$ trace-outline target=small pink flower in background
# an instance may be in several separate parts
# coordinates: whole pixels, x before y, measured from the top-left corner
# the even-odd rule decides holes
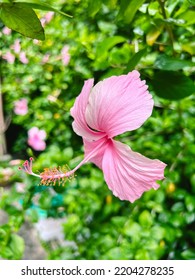
[[[2,58],[8,62],[8,63],[13,64],[15,60],[15,56],[9,51],[3,55]]]
[[[54,15],[54,12],[50,11],[51,12],[46,13],[46,15],[42,18],[40,20],[43,27],[45,27],[45,25],[51,21]]]
[[[4,168],[1,173],[3,177],[3,179],[2,177],[3,181],[9,181],[14,174],[14,173],[13,169],[12,169],[8,167],[9,168]]]
[[[33,149],[37,151],[41,151],[45,150],[46,146],[46,144],[44,140],[46,139],[46,132],[44,130],[40,130],[36,127],[32,127],[28,132],[28,145],[32,147]]]
[[[36,46],[37,45],[40,43],[39,40],[35,39],[34,38],[33,42]]]
[[[69,64],[70,58],[69,50],[69,46],[65,45],[62,50],[61,53],[61,59],[64,66],[65,64],[65,66]]]
[[[17,115],[26,115],[28,111],[28,103],[27,99],[23,98],[19,100],[14,102],[14,113]]]
[[[102,169],[106,183],[113,194],[123,200],[127,200],[133,202],[140,197],[146,191],[152,188],[156,190],[159,186],[155,181],[164,179],[164,171],[166,164],[156,159],[149,159],[138,153],[131,150],[129,146],[115,140],[114,137],[127,131],[132,131],[139,128],[151,115],[154,103],[152,97],[147,90],[147,85],[140,79],[140,75],[138,71],[132,71],[127,75],[113,76],[102,81],[93,86],[93,78],[86,81],[80,94],[76,99],[74,106],[71,110],[71,114],[74,119],[73,126],[74,131],[83,138],[85,155],[84,159],[72,170],[68,170],[60,168],[45,169],[41,174],[35,174],[32,170],[32,157],[29,161],[25,161],[21,169],[29,174],[40,178],[42,184],[49,184],[58,181],[63,183],[74,174],[75,171],[85,163],[90,161]]]
[[[42,60],[42,64],[44,64],[48,62],[50,57],[50,54],[47,54],[43,56]]]
[[[51,21],[54,15],[54,12],[53,11],[49,11],[49,12],[45,14],[44,19],[45,17],[45,22],[48,23]]]
[[[10,35],[12,31],[11,30],[11,29],[6,26],[2,29],[3,34],[6,35]]]
[[[24,64],[28,64],[29,61],[27,57],[26,58],[26,54],[23,50],[22,52],[21,49],[20,40],[18,39],[16,39],[14,43],[11,47],[16,54],[19,54],[19,60]]]
[[[18,39],[16,39],[13,46],[11,47],[14,51],[14,52],[18,54],[19,53],[20,53],[21,48],[20,44],[20,40]]]
[[[40,20],[42,27],[45,27],[46,22],[44,17],[40,19]]]
[[[17,182],[16,185],[16,191],[19,193],[25,193],[25,191],[26,185],[23,183],[21,183]]]
[[[26,56],[25,52],[21,51],[23,52],[20,52],[19,56],[19,60],[24,64],[28,64],[29,61],[27,57]]]

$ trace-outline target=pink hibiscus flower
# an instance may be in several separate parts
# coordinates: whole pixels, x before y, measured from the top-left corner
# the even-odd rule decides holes
[[[49,11],[49,12],[45,14],[44,18],[45,18],[46,23],[49,23],[52,19],[54,15],[54,12],[53,11]]]
[[[16,54],[20,53],[21,48],[20,44],[20,40],[18,39],[16,39],[14,43],[11,47],[14,51]]]
[[[5,26],[2,30],[3,34],[6,35],[10,35],[12,31],[11,30],[11,29]]]
[[[67,66],[69,64],[70,58],[69,50],[69,46],[65,45],[62,50],[61,53],[61,58],[63,65]]]
[[[14,113],[17,115],[26,115],[28,111],[28,102],[26,98],[23,98],[19,100],[14,102]]]
[[[23,50],[22,52],[20,52],[19,56],[19,60],[24,64],[28,64],[29,61],[27,57],[26,58],[26,54]]]
[[[41,62],[43,63],[41,64],[45,64],[49,61],[50,55],[51,54],[45,54],[47,55],[44,55]]]
[[[40,20],[43,27],[45,27],[45,25],[51,21],[54,15],[54,12],[51,11],[46,14],[45,15],[42,19],[41,17],[41,20]]]
[[[37,151],[41,151],[45,150],[46,146],[46,144],[44,140],[46,139],[46,132],[44,130],[40,130],[36,127],[32,127],[28,132],[28,145],[32,147],[33,149]]]
[[[13,64],[15,60],[15,56],[9,51],[7,52],[2,56],[4,60],[6,60],[8,63]]]
[[[57,180],[64,180],[69,177],[82,165],[87,162],[92,162],[100,168],[103,172],[106,183],[113,194],[123,200],[128,200],[132,203],[141,196],[146,191],[152,188],[156,189],[160,186],[155,182],[164,178],[164,171],[166,164],[156,159],[149,159],[138,153],[131,150],[129,146],[113,139],[114,137],[127,131],[132,131],[139,128],[151,115],[154,103],[152,97],[147,90],[147,86],[145,85],[145,81],[141,81],[139,72],[133,71],[127,75],[115,76],[106,79],[98,83],[93,87],[93,78],[86,81],[80,94],[76,99],[74,106],[71,110],[71,114],[74,119],[73,126],[74,131],[83,138],[85,154],[84,160],[71,171],[66,171],[59,169],[47,169],[39,175],[32,173],[32,158],[23,164],[23,169],[28,173],[40,177],[43,184],[54,182]]]

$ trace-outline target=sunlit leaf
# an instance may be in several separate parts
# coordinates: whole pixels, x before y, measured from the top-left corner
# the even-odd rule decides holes
[[[114,37],[107,38],[98,45],[97,50],[97,57],[102,56],[110,49],[114,46],[127,40],[124,37],[120,36],[112,36]]]
[[[152,16],[154,16],[159,10],[159,3],[156,1],[152,1],[148,6],[147,11],[148,9],[148,14]]]
[[[146,37],[146,41],[149,46],[151,46],[155,43],[157,39],[161,34],[163,30],[164,26],[164,23],[162,23],[158,26],[153,26],[147,34]]]
[[[24,251],[25,246],[23,238],[22,239],[19,235],[13,234],[11,236],[10,244],[9,242],[9,247],[13,253],[15,259],[21,259],[22,256]]]
[[[195,42],[188,42],[184,44],[182,44],[182,49],[192,55],[195,55]]]
[[[150,212],[146,210],[144,210],[139,216],[139,220],[140,224],[144,227],[149,227],[153,224],[153,220],[152,216]]]
[[[88,8],[88,12],[91,17],[93,17],[97,14],[100,9],[102,5],[102,1],[101,0],[98,0],[94,1],[90,1],[89,4]]]
[[[139,62],[143,56],[147,53],[147,48],[145,48],[141,50],[135,54],[134,55],[130,60],[127,65],[125,73],[126,72],[128,72],[133,70]]]
[[[72,16],[61,11],[42,1],[36,0],[16,0],[13,2],[20,4],[26,5],[28,7],[32,7],[30,8],[36,9],[48,11],[53,11],[61,14],[68,17],[72,17]]]
[[[135,255],[135,260],[149,260],[150,258],[148,251],[144,249],[141,249],[137,250],[137,251]],[[136,269],[135,272],[136,274]]]
[[[119,18],[123,20],[127,23],[131,23],[137,11],[140,7],[145,1],[146,0],[130,0],[132,1],[126,0],[122,0],[120,5]]]
[[[179,19],[185,20],[184,21],[184,25],[186,26],[195,24],[195,11],[191,10],[189,10],[184,13],[180,15]]]
[[[0,15],[1,19],[6,26],[22,34],[23,35],[34,39],[43,40],[45,39],[44,32],[44,30],[35,12],[30,8],[25,6],[25,5],[17,3],[12,3],[14,4],[2,4],[0,10]]]
[[[119,0],[106,0],[104,1],[106,5],[107,5],[111,8],[115,8],[117,4],[117,1]]]
[[[184,1],[180,7],[176,12],[174,15],[174,18],[178,17],[179,15],[183,13],[187,10],[188,10],[189,6],[190,6],[189,2],[185,1]]]
[[[176,9],[176,7],[178,7],[181,2],[180,0],[173,0],[175,1],[171,1],[170,0],[169,5],[166,5],[166,9],[168,12],[169,18],[172,14]]]
[[[154,89],[156,94],[160,97],[167,99],[174,100],[178,100],[186,97],[191,95],[191,94],[195,93],[195,86],[192,80],[191,79],[180,72],[164,71],[160,71],[156,73],[155,73],[153,78],[152,85]]]

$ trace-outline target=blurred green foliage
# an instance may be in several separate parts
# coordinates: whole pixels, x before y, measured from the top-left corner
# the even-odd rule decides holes
[[[75,242],[62,245],[42,242],[50,259],[195,259],[195,173],[195,140],[195,100],[194,96],[195,44],[195,20],[194,1],[181,0],[153,1],[100,0],[96,1],[60,0],[58,4],[62,10],[74,16],[70,19],[55,14],[51,21],[44,25],[46,37],[44,42],[31,40],[13,32],[9,35],[1,34],[3,44],[1,61],[2,65],[2,86],[5,115],[11,122],[6,134],[8,150],[14,159],[24,159],[29,156],[36,157],[35,170],[41,170],[46,167],[68,164],[72,169],[83,157],[82,139],[73,132],[71,125],[70,109],[81,90],[84,80],[95,76],[96,82],[112,75],[120,75],[137,68],[147,83],[155,101],[155,105],[152,116],[140,129],[117,137],[133,149],[151,158],[157,158],[166,163],[166,178],[157,191],[151,190],[147,192],[137,201],[132,204],[115,198],[107,187],[101,171],[92,164],[88,164],[79,169],[76,178],[63,187],[57,185],[53,187],[39,186],[37,180],[19,172],[13,162],[2,164],[0,179],[1,186],[0,207],[9,214],[9,221],[0,227],[0,255],[7,259],[21,259],[25,244],[16,233],[25,220],[34,223],[44,217],[60,218],[65,216],[66,221],[63,226],[65,240]],[[27,144],[27,131],[34,126],[47,131],[47,149],[41,153],[32,150]],[[22,98],[27,98],[29,110],[23,117],[13,113],[14,102]],[[25,52],[28,62],[22,64],[20,54],[14,51],[14,41],[20,40],[21,50]],[[70,61],[65,64],[62,59],[62,49],[67,45]],[[9,64],[4,57],[9,50],[16,60]],[[40,12],[37,16],[44,19],[45,13]],[[5,173],[8,167],[13,173]],[[18,185],[23,186],[22,192]]]
[[[39,40],[45,40],[44,30],[38,17],[33,9],[36,9],[48,11],[54,11],[61,14],[66,16],[71,17],[71,16],[56,9],[47,3],[52,1],[48,1],[42,0],[43,1],[35,0],[2,0],[0,3],[0,18],[5,25],[15,31],[27,37]]]

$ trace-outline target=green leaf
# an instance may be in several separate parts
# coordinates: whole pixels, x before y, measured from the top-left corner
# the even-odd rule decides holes
[[[106,0],[104,1],[105,5],[106,5],[110,8],[112,9],[116,8],[117,4],[117,1],[119,0]]]
[[[15,234],[13,234],[12,233],[11,238],[9,245],[8,245],[11,250],[13,253],[14,259],[21,259],[22,256],[24,251],[25,246],[23,238],[22,238],[19,236]]]
[[[186,207],[189,212],[194,212],[195,208],[195,202],[194,197],[188,196],[186,198],[185,196],[185,201]]]
[[[185,26],[192,25],[195,23],[195,11],[189,10],[185,12],[186,13],[181,14],[179,18],[180,20],[184,20],[184,24],[181,25]]]
[[[140,224],[144,227],[150,227],[153,223],[153,219],[150,212],[146,210],[145,210],[140,214],[139,219]]]
[[[96,55],[96,59],[94,65],[95,69],[104,69],[108,67],[109,63],[109,57],[111,61],[112,59],[110,55],[109,50],[113,48],[117,44],[125,42],[127,39],[121,36],[114,36],[109,38],[109,37],[105,39],[101,42],[97,44]]]
[[[112,36],[114,37],[107,38],[98,45],[97,50],[97,57],[101,57],[102,56],[114,46],[127,40],[125,39],[127,38],[125,38],[121,36]]]
[[[191,249],[187,250],[186,250],[181,253],[182,257],[184,258],[182,259],[189,260],[195,260],[195,250]]]
[[[195,55],[195,42],[191,41],[193,42],[188,42],[184,44],[181,45],[183,50],[187,52],[192,55]]]
[[[30,8],[36,9],[48,11],[53,11],[61,14],[68,17],[72,17],[72,16],[63,12],[59,10],[54,8],[48,4],[43,2],[44,1],[32,0],[15,0],[14,2],[19,4],[26,5],[28,7],[32,7]]]
[[[151,259],[147,250],[145,249],[138,249],[135,255],[135,260],[147,260]]]
[[[115,247],[113,248],[107,252],[107,257],[109,260],[113,260],[122,259],[122,251],[120,247]]]
[[[146,0],[130,0],[132,1],[126,0],[122,0],[120,6],[119,14],[118,16],[119,18],[124,20],[127,23],[131,23],[137,11],[140,7],[145,1]]]
[[[124,227],[122,228],[123,232],[124,235],[130,237],[134,239],[139,239],[139,236],[141,232],[141,228],[140,224],[137,223],[132,221],[127,221],[129,222],[125,223]]]
[[[0,241],[1,245],[3,240],[4,241],[6,238],[7,233],[6,230],[5,230],[2,228],[0,228]]]
[[[184,209],[184,203],[182,202],[177,202],[174,204],[173,205],[171,208],[171,211],[175,212],[179,212],[179,213],[183,211]]]
[[[3,247],[5,248],[1,249],[1,256],[6,259],[12,259],[13,261],[14,257],[13,253],[11,249],[7,247]]]
[[[174,18],[176,18],[181,14],[185,12],[185,11],[189,9],[190,4],[186,1],[184,1],[181,5],[179,9],[178,9],[174,15]]]
[[[164,28],[165,24],[160,21],[162,20],[157,20],[159,21],[155,21],[159,24],[155,24],[153,27],[152,25],[149,31],[146,36],[146,41],[149,46],[151,46],[156,42],[157,38],[161,35]]]
[[[189,3],[193,5],[195,5],[195,0],[188,0]]]
[[[178,100],[186,97],[191,95],[191,94],[195,93],[195,86],[192,80],[191,79],[180,72],[164,71],[160,71],[156,73],[155,72],[153,79],[152,84],[156,94],[160,97],[171,100]]]
[[[153,1],[155,2],[150,1],[152,2],[148,5],[147,10],[148,10],[148,14],[151,16],[153,16],[158,13],[159,9],[159,5],[158,1]]]
[[[154,64],[154,68],[160,69],[163,70],[172,71],[176,71],[184,68],[185,67],[190,67],[195,66],[195,63],[191,62],[192,61],[183,60],[167,56],[168,55],[162,54],[164,55],[159,55],[156,60]]]
[[[98,0],[94,1],[89,1],[88,10],[89,15],[92,17],[94,17],[99,11],[102,5],[102,1],[101,0]]]
[[[145,48],[141,50],[133,55],[134,56],[130,59],[128,63],[125,71],[126,73],[132,71],[139,62],[142,57],[147,53],[147,48]]]
[[[12,3],[14,4],[2,4],[0,10],[0,15],[1,19],[6,26],[22,34],[23,35],[34,39],[43,40],[45,39],[44,32],[44,30],[35,12],[30,8],[25,6],[25,5],[17,3]]]

